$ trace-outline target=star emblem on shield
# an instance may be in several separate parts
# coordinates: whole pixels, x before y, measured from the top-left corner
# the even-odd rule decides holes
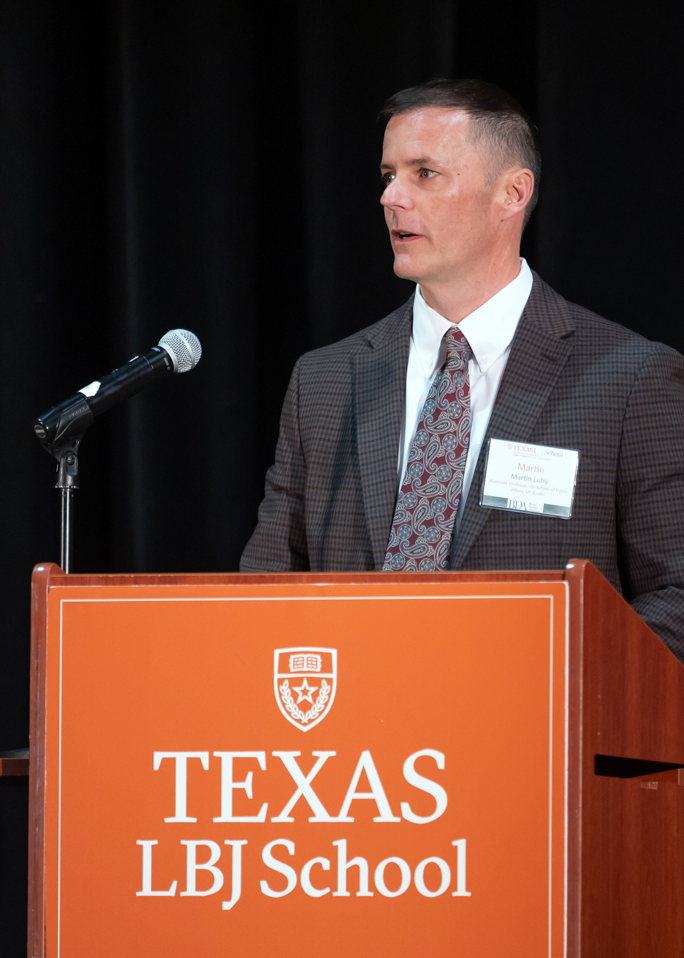
[[[337,684],[337,649],[316,647],[294,647],[274,650],[274,690],[277,704],[282,714],[289,722],[302,731],[307,731],[319,724],[327,715],[334,701]]]

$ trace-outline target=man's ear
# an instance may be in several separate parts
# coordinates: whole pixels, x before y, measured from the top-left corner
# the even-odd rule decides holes
[[[502,220],[509,219],[524,211],[531,199],[534,191],[534,175],[530,170],[517,168],[509,171],[502,178]]]

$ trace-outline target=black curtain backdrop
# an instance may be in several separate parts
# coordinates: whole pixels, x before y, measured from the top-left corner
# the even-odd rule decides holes
[[[681,107],[684,97],[681,5],[548,0],[485,4],[455,0],[238,3],[234,0],[113,0],[91,3],[62,0],[2,0],[0,7],[0,284],[3,507],[1,571],[0,750],[28,745],[29,577],[35,562],[58,559],[59,505],[52,462],[31,435],[31,418],[154,343],[169,327],[188,327],[201,338],[205,355],[194,373],[165,382],[100,418],[81,446],[82,487],[76,502],[76,572],[233,571],[255,521],[265,470],[272,460],[280,407],[291,368],[299,353],[346,336],[404,302],[412,288],[396,278],[378,200],[381,131],[374,117],[386,97],[400,88],[439,75],[480,77],[504,86],[524,104],[541,129],[544,160],[541,201],[524,239],[524,252],[533,267],[563,295],[684,352],[680,277],[682,270]],[[0,785],[0,935],[5,958],[24,954],[27,788]]]

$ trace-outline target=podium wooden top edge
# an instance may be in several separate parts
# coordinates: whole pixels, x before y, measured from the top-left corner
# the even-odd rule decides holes
[[[379,578],[388,583],[408,583],[437,584],[447,582],[559,582],[568,579],[568,573],[583,573],[583,567],[589,564],[586,560],[572,560],[564,570],[459,571],[435,573],[393,573],[381,572],[335,573],[331,572],[305,573],[168,573],[64,574],[56,563],[40,563],[35,566],[33,572],[34,585],[42,582],[44,587],[122,586],[187,585],[265,585],[273,583],[302,584],[360,584],[377,582]]]

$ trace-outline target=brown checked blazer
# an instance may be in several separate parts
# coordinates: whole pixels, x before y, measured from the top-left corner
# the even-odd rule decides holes
[[[684,660],[684,358],[673,349],[648,340],[563,299],[535,274],[533,289],[514,338],[451,556],[451,569],[562,569],[571,557],[590,559],[679,657]],[[398,487],[397,462],[412,322],[412,300],[374,325],[342,341],[302,356],[295,366],[283,408],[275,465],[269,469],[258,525],[241,559],[241,572],[381,570],[391,526]],[[573,512],[571,519],[485,509],[479,505],[486,448],[489,437],[580,450],[580,458]]]

